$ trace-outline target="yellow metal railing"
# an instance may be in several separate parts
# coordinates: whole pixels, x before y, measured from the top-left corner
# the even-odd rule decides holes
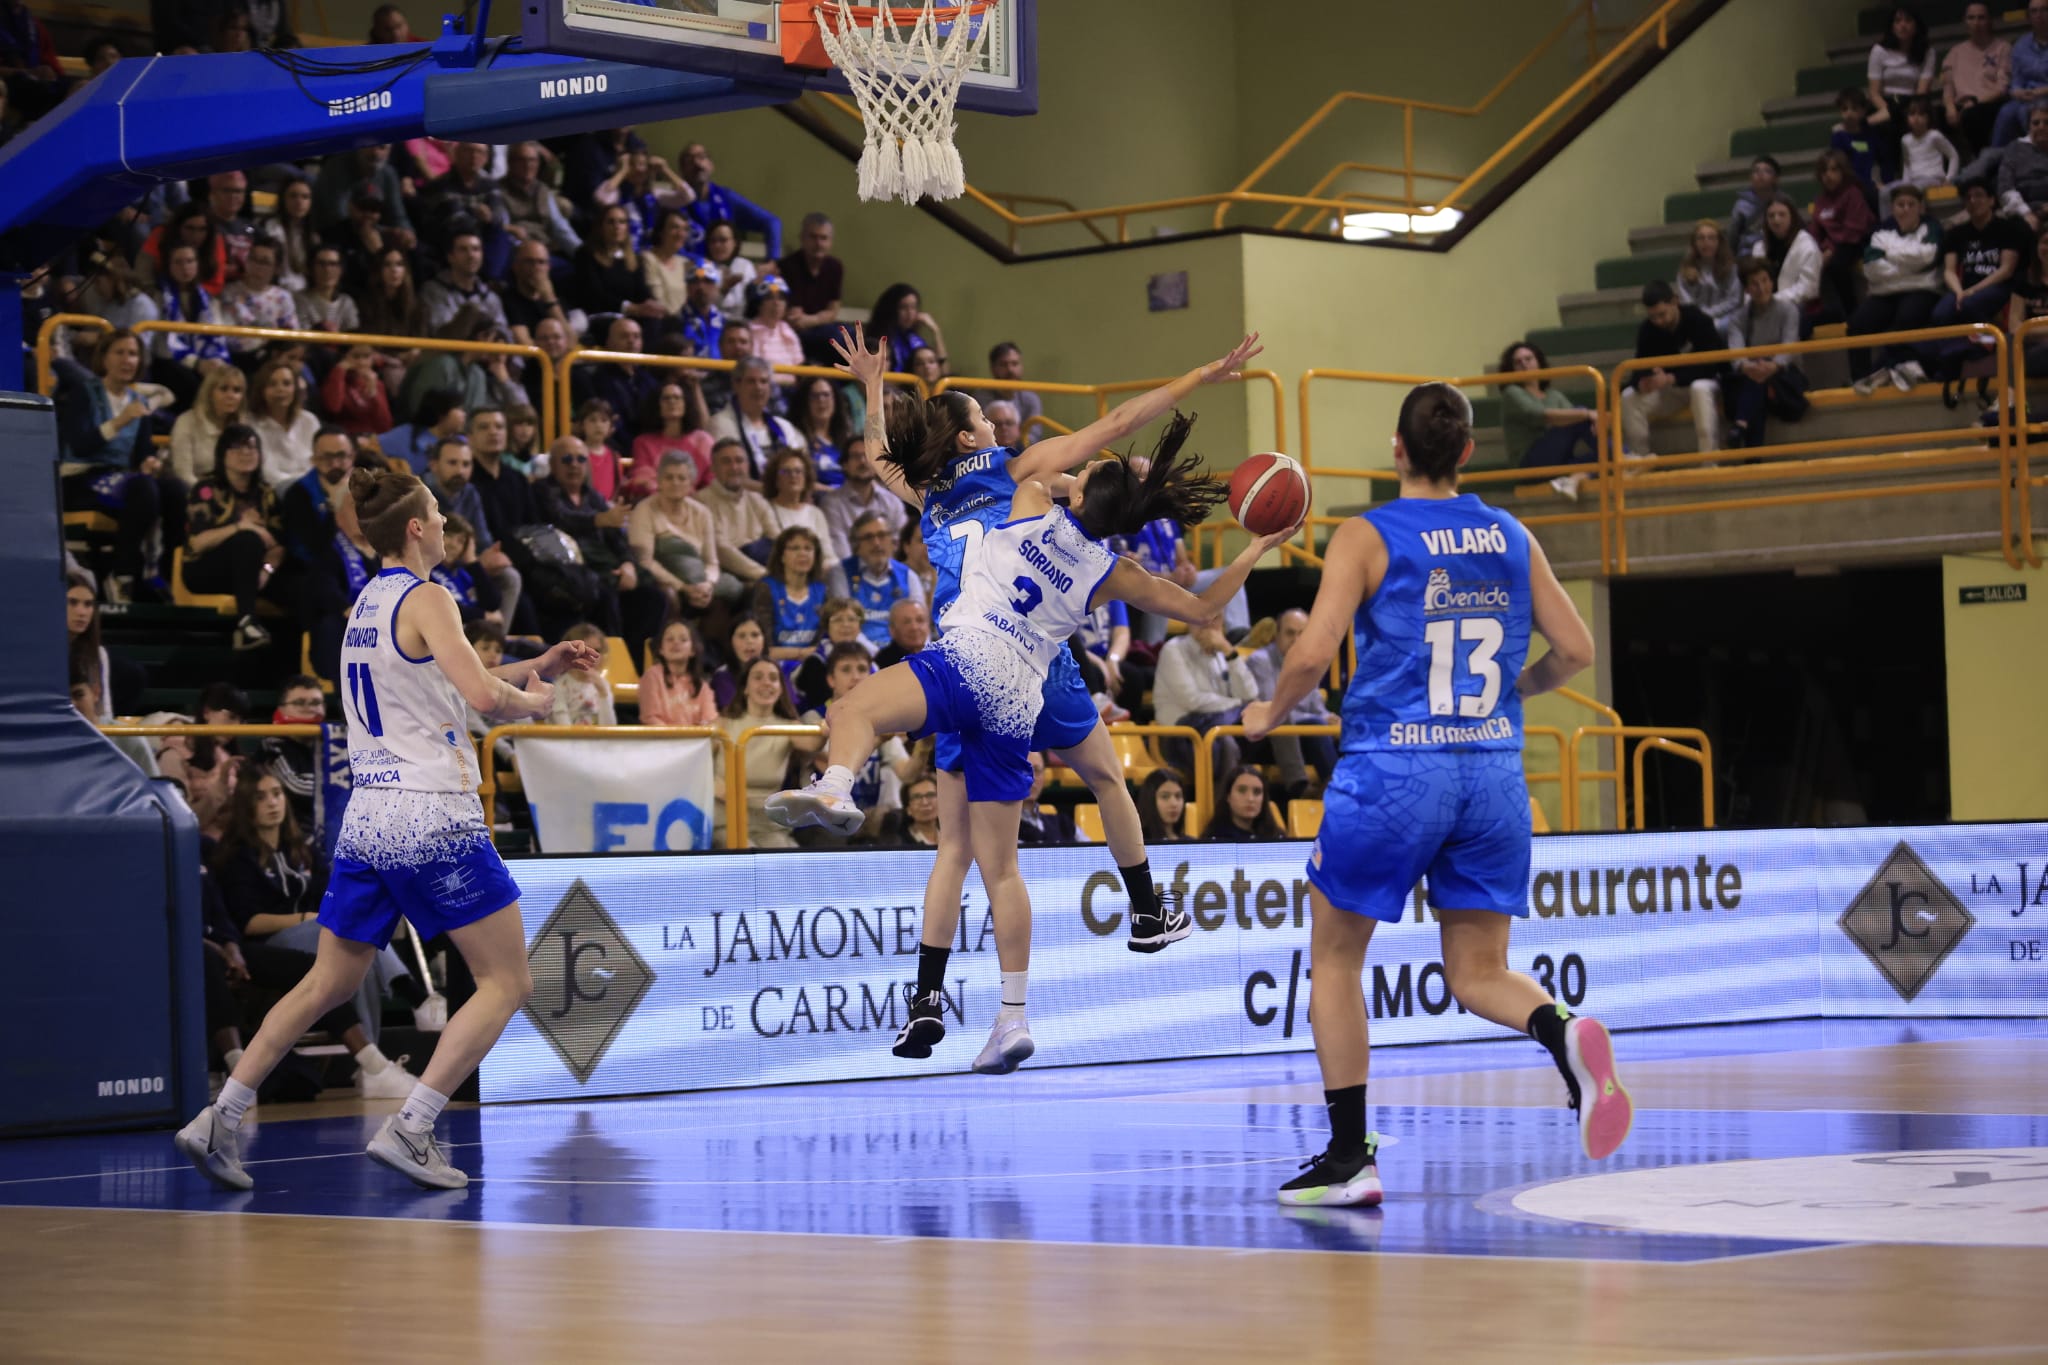
[[[1644,829],[1646,818],[1642,794],[1643,763],[1649,746],[1689,760],[1699,768],[1702,783],[1703,827],[1715,827],[1712,744],[1703,730],[1685,727],[1653,727],[1613,724],[1582,726],[1573,731],[1567,743],[1567,827],[1584,832],[1589,828],[1581,813],[1581,786],[1587,782],[1608,782],[1615,790],[1617,828],[1627,828],[1632,809],[1635,829]],[[1579,756],[1583,742],[1590,737],[1617,740],[1617,766],[1612,769],[1589,769],[1580,766]],[[1618,759],[1628,739],[1640,740],[1631,766],[1625,767]],[[1631,770],[1635,779],[1632,786],[1627,779]]]
[[[824,740],[827,736],[827,728],[817,725],[780,723],[758,726],[743,732],[733,741],[727,756],[725,801],[727,836],[727,846],[732,849],[747,848],[749,816],[747,798],[746,749],[756,738],[813,739]]]
[[[2048,318],[2028,319],[2013,336],[2012,345],[2017,407],[2015,425],[2017,440],[2012,463],[2005,471],[2007,477],[2001,488],[2001,510],[2017,534],[2009,537],[2008,564],[2016,559],[2037,569],[2044,563],[2034,545],[2032,525],[2032,490],[2038,486],[2048,486],[2048,474],[2034,475],[2031,469],[2032,445],[2038,430],[2030,415],[2027,385],[2030,377],[2027,368],[2027,342],[2030,337],[2048,336]]]

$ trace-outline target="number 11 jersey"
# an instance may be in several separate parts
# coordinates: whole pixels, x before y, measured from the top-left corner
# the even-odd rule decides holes
[[[347,724],[353,789],[357,792],[376,789],[473,794],[478,784],[474,754],[467,736],[465,706],[460,694],[429,655],[414,658],[402,652],[395,635],[399,606],[422,581],[403,567],[384,570],[365,585],[349,615],[341,653],[341,690]]]
[[[1359,608],[1354,625],[1358,664],[1341,707],[1343,752],[1519,751],[1523,743],[1521,702],[1516,685],[1528,654],[1531,614],[1529,534],[1513,516],[1468,494],[1445,499],[1401,498],[1363,513],[1380,533],[1387,549],[1387,571],[1377,591]]]

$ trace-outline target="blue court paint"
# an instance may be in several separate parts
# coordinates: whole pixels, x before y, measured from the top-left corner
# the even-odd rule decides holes
[[[494,1224],[986,1239],[1265,1251],[1308,1250],[1686,1262],[1793,1250],[1817,1243],[1781,1238],[1649,1233],[1528,1215],[1514,1201],[1529,1188],[1595,1174],[1764,1159],[1948,1149],[2048,1147],[2048,1117],[1643,1109],[1622,1155],[1596,1166],[1580,1156],[1568,1110],[1546,1109],[1375,1104],[1372,1125],[1396,1140],[1382,1152],[1383,1210],[1281,1210],[1271,1194],[1326,1138],[1320,1105],[1217,1099],[1218,1089],[1315,1084],[1313,1059],[1292,1056],[1023,1071],[1006,1079],[962,1076],[575,1103],[511,1105],[451,1112],[441,1126],[452,1160],[475,1178],[467,1192],[419,1192],[360,1155],[382,1116],[281,1121],[255,1130],[248,1154],[258,1190],[234,1197],[213,1189],[175,1154],[167,1132],[26,1141],[0,1146],[0,1204],[462,1220]],[[1771,1052],[1970,1037],[2007,1040],[2048,1036],[2048,1025],[2027,1023],[1797,1024],[1624,1036],[1626,1060]],[[1526,1039],[1387,1051],[1375,1059],[1380,1078],[1529,1065],[1540,1059]],[[980,1039],[949,1037],[941,1047],[969,1053]]]

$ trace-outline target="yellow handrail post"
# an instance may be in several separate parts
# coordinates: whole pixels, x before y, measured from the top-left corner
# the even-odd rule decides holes
[[[1695,752],[1703,770],[1703,783],[1711,785],[1712,745],[1705,732],[1696,728],[1617,725],[1584,725],[1573,731],[1568,744],[1573,782],[1604,781],[1613,783],[1617,794],[1617,828],[1626,828],[1630,820],[1627,785],[1626,740],[1633,738],[1657,738],[1692,741],[1693,751],[1679,754],[1690,759]],[[1612,769],[1586,769],[1579,766],[1578,756],[1582,742],[1588,738],[1607,738],[1617,741],[1616,763]],[[1706,813],[1711,815],[1712,808],[1710,796]],[[1673,746],[1673,753],[1682,750],[1685,746]],[[1583,821],[1575,821],[1576,826],[1583,826]]]
[[[1572,811],[1565,784],[1569,769],[1565,734],[1560,728],[1546,725],[1524,725],[1525,753],[1529,742],[1539,738],[1552,740],[1558,748],[1558,769],[1554,772],[1525,772],[1525,780],[1529,786],[1554,783],[1560,786],[1560,813],[1559,832],[1568,832],[1574,827],[1571,821]]]
[[[2031,519],[2032,476],[2031,467],[2032,423],[2029,411],[2027,391],[2027,338],[2048,331],[2048,318],[2026,320],[2013,338],[2012,353],[2017,389],[2017,410],[2011,463],[2002,476],[2002,487],[2015,488],[2014,529],[2014,549],[2005,555],[2009,564],[2016,556],[2030,567],[2040,568],[2044,562],[2034,546]]]
[[[1642,738],[1637,744],[1632,762],[1633,784],[1637,796],[1634,813],[1634,828],[1639,831],[1646,828],[1645,761],[1651,749],[1674,754],[1692,763],[1700,770],[1703,802],[1703,828],[1712,829],[1716,824],[1714,793],[1711,778],[1711,752],[1702,741],[1702,748],[1692,748],[1662,736],[1653,735]]]

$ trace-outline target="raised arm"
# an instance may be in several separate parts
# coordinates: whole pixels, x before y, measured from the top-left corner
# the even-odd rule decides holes
[[[1362,603],[1376,590],[1386,571],[1386,545],[1373,523],[1361,517],[1346,521],[1337,531],[1326,550],[1322,574],[1309,621],[1286,656],[1270,697],[1247,706],[1242,717],[1249,739],[1263,739],[1325,676]]]
[[[554,688],[533,668],[523,688],[488,671],[465,636],[458,608],[449,593],[437,584],[428,581],[412,589],[404,599],[403,621],[394,624],[404,645],[407,636],[416,636],[413,645],[422,645],[467,704],[493,722],[545,717],[552,706]]]
[[[1110,600],[1121,600],[1142,611],[1198,625],[1217,618],[1244,583],[1252,569],[1265,554],[1299,532],[1299,523],[1289,530],[1262,537],[1251,542],[1213,582],[1199,594],[1188,591],[1171,579],[1152,574],[1129,557],[1122,557],[1091,599],[1090,608]]]
[[[844,328],[831,344],[842,359],[837,368],[863,384],[866,396],[865,444],[868,460],[878,482],[913,509],[922,513],[923,495],[909,486],[896,466],[880,457],[889,450],[886,431],[887,396],[884,380],[888,368],[884,352],[885,342],[879,338],[871,352],[865,340],[864,325],[858,323],[850,335]]]
[[[1020,483],[1076,468],[1094,458],[1099,451],[1132,434],[1172,410],[1193,391],[1201,386],[1242,377],[1243,365],[1262,352],[1258,332],[1247,335],[1228,355],[1195,369],[1165,385],[1127,400],[1102,418],[1069,435],[1048,437],[1032,445],[1012,463],[1013,476]]]

